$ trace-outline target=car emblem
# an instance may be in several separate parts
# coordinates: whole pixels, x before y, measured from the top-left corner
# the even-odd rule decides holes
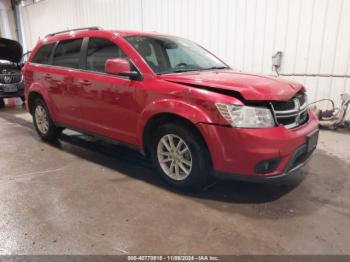
[[[298,113],[295,119],[295,122],[298,124],[302,123],[301,122],[301,115],[302,114]]]
[[[300,103],[299,99],[294,99],[295,110],[296,109],[298,111],[300,111]]]
[[[297,116],[296,114],[295,122],[298,124],[300,124],[301,120],[301,115],[300,108],[301,108],[299,99],[294,99],[295,108],[298,112]]]
[[[4,77],[4,83],[7,84],[11,83],[11,78],[12,80],[11,76],[7,75],[5,76]]]

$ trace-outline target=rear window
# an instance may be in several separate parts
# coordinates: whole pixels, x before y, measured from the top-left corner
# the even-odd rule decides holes
[[[60,41],[55,51],[53,59],[53,65],[71,68],[79,68],[79,63],[80,51],[83,39],[74,39],[72,40]]]
[[[53,48],[55,44],[56,43],[52,43],[50,44],[44,45],[41,47],[39,49],[32,60],[33,63],[44,64],[48,64],[49,62],[50,56]]]

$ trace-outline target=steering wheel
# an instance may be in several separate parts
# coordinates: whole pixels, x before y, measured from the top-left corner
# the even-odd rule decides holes
[[[183,62],[178,64],[174,67],[176,68],[185,66],[189,65]]]

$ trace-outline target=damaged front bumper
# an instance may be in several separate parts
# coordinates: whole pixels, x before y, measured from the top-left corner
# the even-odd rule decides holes
[[[284,180],[292,176],[303,176],[307,173],[301,171],[302,168],[308,163],[312,156],[313,150],[307,153],[307,144],[305,144],[296,149],[293,155],[289,161],[286,168],[283,173],[277,175],[269,176],[254,176],[238,175],[230,173],[216,172],[215,171],[214,176],[222,180],[235,180],[251,182],[279,182]]]
[[[260,129],[245,129],[225,127],[216,125],[198,124],[198,127],[206,141],[212,158],[213,169],[217,177],[224,178],[228,177],[230,178],[249,181],[262,181],[277,180],[295,173],[306,164],[316,147],[318,139],[318,122],[316,117],[313,113],[309,113],[309,118],[308,122],[296,128],[288,129],[281,125],[277,127]]]

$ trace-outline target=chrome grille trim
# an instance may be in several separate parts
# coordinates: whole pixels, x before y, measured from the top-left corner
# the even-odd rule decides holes
[[[304,108],[299,110],[300,111],[296,111],[290,112],[286,114],[286,113],[282,111],[283,112],[279,111],[275,111],[277,118],[286,118],[296,116],[297,114],[304,113],[307,109],[305,106]]]
[[[277,125],[278,124],[282,124],[287,128],[294,128],[303,124],[307,122],[308,118],[307,111],[308,113],[308,107],[307,98],[306,94],[298,94],[293,98],[289,101],[284,102],[291,104],[292,101],[294,105],[294,109],[284,110],[276,110],[274,106],[272,106],[273,112],[276,118]],[[279,103],[279,105],[283,104],[283,102],[278,101],[274,103]],[[272,105],[274,104],[272,101]]]
[[[0,74],[0,84],[10,84],[17,83],[22,81],[22,74]],[[4,79],[6,78],[10,79],[8,80]]]

